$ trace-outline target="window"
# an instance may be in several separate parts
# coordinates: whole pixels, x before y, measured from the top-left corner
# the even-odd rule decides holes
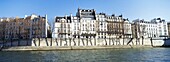
[[[70,27],[69,23],[68,26],[69,27]]]
[[[161,31],[159,34],[162,35]]]
[[[164,32],[167,32],[167,30],[164,30]]]
[[[166,25],[164,25],[164,29],[166,29]]]

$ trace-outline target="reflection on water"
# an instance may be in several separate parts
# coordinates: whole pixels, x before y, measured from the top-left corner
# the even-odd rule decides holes
[[[0,52],[0,62],[123,62],[134,62],[138,61],[143,62],[153,61],[164,62],[170,61],[170,48],[146,48],[144,49],[110,49],[92,50],[75,50],[57,51],[32,51],[14,52]]]

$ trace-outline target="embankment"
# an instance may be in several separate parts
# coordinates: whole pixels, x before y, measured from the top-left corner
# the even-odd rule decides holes
[[[126,48],[152,48],[152,46],[144,46],[140,45],[142,46],[137,46],[123,45],[114,45],[110,46],[61,46],[57,47],[53,46],[37,46],[39,47],[31,46],[25,46],[13,47],[2,49],[2,51],[49,51],[53,50],[57,51],[66,50],[88,50],[103,49],[111,49]]]
[[[35,39],[23,40],[6,41],[2,43],[2,42],[1,40],[0,46],[3,46],[3,51],[15,51],[19,50],[17,51],[25,50],[23,51],[32,50],[68,50],[85,49],[95,49],[112,48],[131,48],[146,47],[150,46],[148,47],[163,46],[169,46],[170,44],[169,40],[170,40],[170,39],[159,39],[160,38],[155,39],[147,38],[143,39],[139,38],[140,39],[126,38],[109,38],[103,39],[89,38],[85,38],[77,39],[79,38],[61,39],[44,38],[33,38]]]

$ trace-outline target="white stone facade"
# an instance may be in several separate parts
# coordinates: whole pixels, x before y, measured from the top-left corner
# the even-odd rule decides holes
[[[80,21],[80,38],[95,38],[96,36],[96,28],[97,30],[96,23],[96,15],[95,17],[96,13],[94,9],[78,9],[77,16],[77,17],[81,18],[79,19]]]
[[[124,19],[122,16],[122,15],[118,16],[110,15],[112,16],[108,15],[107,15],[104,13],[97,13],[96,15],[96,11],[93,9],[78,9],[78,11],[76,15],[77,16],[72,16],[72,15],[65,17],[57,17],[55,18],[53,34],[53,38],[109,38],[124,37],[125,34],[125,36],[130,38],[132,33],[131,28],[131,24],[130,24],[128,19]],[[64,29],[67,31],[63,33],[62,33],[58,31],[62,29]],[[64,26],[60,24],[67,24],[70,26],[62,27]],[[68,34],[67,30],[71,31]]]
[[[57,17],[56,16],[54,25],[53,29],[54,27],[52,37],[55,38],[71,38],[72,37],[71,34],[71,17],[69,16],[70,17],[64,16],[66,17]]]
[[[168,32],[167,23],[164,21],[160,19],[154,19],[150,21],[138,20],[140,19],[132,21],[138,25],[138,27],[141,27],[137,30],[139,30],[137,34],[138,34],[138,37],[142,37],[143,36],[145,38],[150,38],[163,37],[167,37],[168,36]]]
[[[107,38],[107,26],[106,17],[105,13],[100,13],[96,15],[97,27],[98,28],[97,31],[97,38]]]
[[[123,26],[124,24],[124,28],[122,29],[124,29],[124,33],[126,37],[131,38],[132,37],[132,33],[131,24],[128,19],[125,19],[124,22]]]
[[[167,37],[168,35],[168,33],[167,22],[166,22],[160,18],[156,18],[150,21],[139,20],[139,19],[133,21],[134,24],[131,24],[129,20],[122,17],[122,15],[116,16],[114,14],[112,15],[107,15],[104,13],[95,13],[97,12],[93,9],[78,9],[76,16],[73,16],[71,15],[67,17],[62,17],[58,20],[57,17],[55,21],[60,21],[59,22],[55,22],[54,27],[53,38],[133,38],[131,37],[140,38],[150,38],[163,37]],[[59,30],[63,30],[64,31],[63,33],[59,32]]]
[[[164,22],[166,21],[160,18],[156,18],[151,21],[157,23],[157,32],[159,33],[157,33],[159,37],[167,37],[168,35],[168,27],[167,22]]]
[[[73,37],[74,38],[80,38],[80,30],[81,26],[80,28],[80,22],[78,17],[74,16],[72,16],[71,19],[72,23],[71,24],[71,29]]]

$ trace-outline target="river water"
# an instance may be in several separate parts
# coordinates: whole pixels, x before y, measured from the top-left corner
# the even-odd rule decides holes
[[[8,52],[0,52],[0,62],[156,62],[170,62],[170,48],[137,48],[132,49],[128,48],[130,49],[108,49],[90,50],[74,50],[56,51],[32,51]]]

